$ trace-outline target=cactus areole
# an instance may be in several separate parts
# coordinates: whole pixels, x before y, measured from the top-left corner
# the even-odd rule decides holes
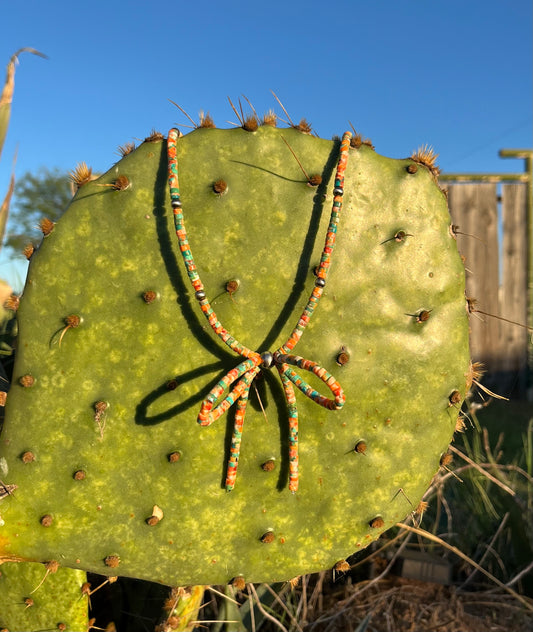
[[[452,234],[446,200],[430,168],[408,159],[388,159],[349,137],[328,142],[298,130],[262,125],[253,130],[198,128],[183,137],[172,129],[168,142],[154,134],[103,175],[82,185],[65,213],[32,256],[27,281],[18,312],[20,339],[0,444],[0,477],[6,491],[0,502],[0,557],[4,560],[58,561],[63,565],[109,575],[126,575],[174,585],[280,581],[337,565],[415,510],[452,438],[467,383],[469,359],[463,266]]]

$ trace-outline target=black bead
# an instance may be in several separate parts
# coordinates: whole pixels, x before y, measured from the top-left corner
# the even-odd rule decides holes
[[[274,360],[274,355],[270,352],[264,352],[260,354],[261,356],[262,362],[261,367],[264,368],[269,368],[271,367]]]
[[[342,196],[344,192],[343,188],[337,187],[335,189],[334,187],[333,194],[336,196]]]
[[[198,290],[200,291],[195,292],[195,298],[199,301],[203,301],[206,297],[206,295],[204,291],[202,290]]]
[[[172,199],[171,202],[171,206],[174,208],[181,208],[182,206],[180,199]]]
[[[323,277],[317,277],[315,281],[315,286],[320,287],[325,287],[326,283],[325,279],[321,278]]]

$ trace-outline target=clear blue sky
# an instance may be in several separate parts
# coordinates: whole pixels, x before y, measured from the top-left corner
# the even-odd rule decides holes
[[[69,170],[82,160],[98,171],[106,170],[116,159],[117,146],[145,136],[154,128],[162,132],[188,121],[167,99],[175,100],[196,119],[200,109],[211,112],[219,128],[236,119],[226,99],[247,95],[260,115],[273,107],[282,114],[270,92],[274,89],[295,121],[305,116],[319,135],[328,138],[345,130],[350,120],[358,131],[371,138],[380,154],[401,158],[420,145],[430,143],[440,155],[439,164],[444,172],[499,171],[523,171],[523,161],[499,159],[498,149],[532,147],[532,0],[358,0],[246,2],[242,1],[96,0],[85,3],[60,0],[0,0],[1,13],[0,64],[6,64],[13,51],[28,45],[48,54],[49,60],[23,54],[17,71],[12,120],[0,168],[0,192],[7,188],[12,154],[18,146],[17,175],[44,166]],[[5,264],[0,264],[0,277],[10,276]]]

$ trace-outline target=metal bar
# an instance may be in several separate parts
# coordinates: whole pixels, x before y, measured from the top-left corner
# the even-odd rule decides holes
[[[496,173],[491,173],[459,174],[447,173],[439,175],[439,180],[447,181],[466,182],[509,182],[522,182],[526,183],[530,182],[530,176],[526,173],[504,173],[500,174]]]
[[[503,158],[521,158],[528,159],[533,157],[533,149],[501,149],[499,152],[499,156]]]

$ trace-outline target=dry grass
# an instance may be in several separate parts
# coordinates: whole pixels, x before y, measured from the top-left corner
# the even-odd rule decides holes
[[[353,585],[347,585],[327,595],[322,595],[320,609],[316,607],[308,611],[308,623],[303,626],[304,632],[353,632],[367,618],[367,632],[426,632],[432,630],[440,632],[520,632],[533,628],[533,613],[527,612],[509,595],[483,592],[459,593],[453,587],[390,576],[367,587],[371,582],[363,582]]]

